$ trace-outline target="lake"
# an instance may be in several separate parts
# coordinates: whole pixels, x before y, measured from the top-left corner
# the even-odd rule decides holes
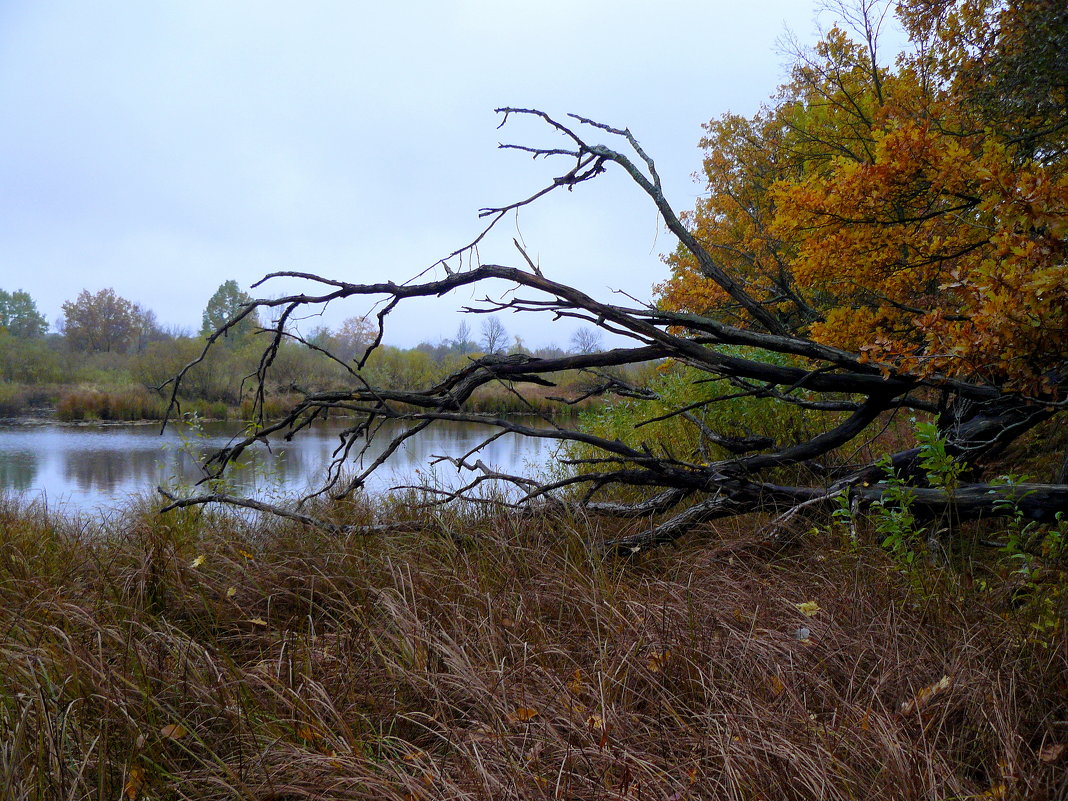
[[[182,424],[171,424],[161,436],[158,425],[0,425],[0,492],[17,494],[27,501],[44,500],[50,508],[66,512],[96,512],[118,507],[133,498],[155,490],[156,485],[177,481],[194,482],[202,476],[195,460],[228,443],[241,426],[234,423],[201,423],[199,433]],[[277,442],[270,453],[264,448],[250,449],[242,459],[246,464],[232,473],[234,493],[263,497],[296,496],[320,482],[339,442],[338,434],[352,422],[328,420],[300,433],[290,442]],[[461,456],[497,429],[485,425],[464,423],[435,423],[409,441],[366,482],[369,492],[384,492],[395,485],[433,481],[452,487],[473,475],[465,472],[461,477],[450,464],[438,465],[432,473],[429,463],[434,455]],[[547,462],[556,443],[509,434],[492,442],[481,454],[482,461],[504,472],[526,474]],[[364,459],[366,465],[380,455],[391,434],[404,429],[401,423],[387,423]],[[526,425],[539,426],[538,421],[524,421]]]

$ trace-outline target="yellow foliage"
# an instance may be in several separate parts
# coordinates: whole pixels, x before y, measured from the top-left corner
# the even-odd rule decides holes
[[[801,613],[808,617],[812,617],[822,610],[815,601],[809,601],[808,602],[798,603],[794,605]]]
[[[991,3],[977,1],[942,4],[941,17],[922,2],[904,2],[899,13],[918,44],[891,69],[875,66],[866,47],[837,28],[828,32],[810,56],[800,57],[775,103],[750,119],[729,115],[706,125],[704,172],[709,192],[686,218],[688,225],[715,261],[791,329],[824,343],[863,353],[865,358],[922,376],[937,372],[999,383],[1010,389],[1041,392],[1048,369],[1068,356],[1068,182],[1063,143],[1054,138],[1046,156],[1037,145],[1004,135],[996,125],[1026,126],[1028,119],[1001,120],[992,107],[976,101],[976,83],[985,73],[971,42],[986,39],[997,26],[1024,25],[1009,12],[997,17]],[[720,287],[702,275],[693,256],[681,248],[667,258],[673,275],[656,289],[662,307],[714,315],[741,325],[751,324]]]

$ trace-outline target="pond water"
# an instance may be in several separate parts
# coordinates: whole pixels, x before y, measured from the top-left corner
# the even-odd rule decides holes
[[[202,423],[195,433],[183,424],[169,426],[161,436],[158,425],[26,425],[0,426],[0,492],[17,495],[29,502],[40,501],[63,512],[96,512],[119,507],[135,497],[154,492],[156,486],[177,481],[192,483],[202,476],[196,460],[227,444],[240,427],[233,423]],[[231,473],[231,492],[261,497],[296,496],[322,481],[342,430],[352,423],[328,420],[300,433],[290,442],[277,442],[269,453],[265,448],[250,449],[242,459],[246,464]],[[397,485],[430,482],[452,487],[472,476],[469,472],[461,475],[449,464],[428,467],[434,455],[460,456],[497,430],[487,425],[463,423],[435,423],[408,441],[366,482],[369,492],[384,492]],[[489,444],[479,458],[503,472],[527,474],[548,462],[555,446],[551,441],[508,434]],[[402,424],[395,423],[382,429],[363,461],[367,466],[380,454],[393,433],[403,430]]]

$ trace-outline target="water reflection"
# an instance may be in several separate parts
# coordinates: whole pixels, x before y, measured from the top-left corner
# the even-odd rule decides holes
[[[7,488],[17,491],[25,491],[34,485],[38,471],[38,460],[36,455],[33,451],[25,450],[18,450],[6,451],[0,450],[0,487]]]
[[[44,496],[51,504],[78,511],[114,507],[163,483],[190,485],[203,477],[197,460],[230,442],[237,431],[235,424],[209,423],[196,432],[172,426],[161,436],[156,426],[0,427],[0,491],[17,491],[28,497]],[[259,446],[247,450],[230,478],[234,492],[262,496],[297,495],[320,483],[349,423],[333,421],[316,425],[290,442],[278,441],[269,449]],[[393,486],[425,482],[452,487],[471,478],[460,474],[449,464],[428,467],[433,455],[460,457],[496,430],[478,424],[435,424],[407,441],[367,483],[367,490],[378,493]],[[551,446],[548,441],[507,435],[495,440],[478,457],[504,472],[520,473],[547,461]],[[403,423],[386,424],[361,461],[364,468],[377,458],[390,438],[404,429]]]

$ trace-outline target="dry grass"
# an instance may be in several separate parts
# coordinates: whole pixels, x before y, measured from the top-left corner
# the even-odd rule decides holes
[[[904,577],[877,551],[842,551],[830,540],[778,555],[757,551],[739,534],[653,555],[641,564],[603,563],[586,550],[592,525],[574,519],[520,521],[503,515],[447,513],[420,535],[341,540],[290,527],[258,527],[225,517],[158,516],[141,507],[100,526],[65,521],[9,505],[0,509],[0,784],[9,799],[565,799],[1060,799],[1068,792],[1064,759],[1053,746],[1068,741],[1068,642],[1063,625],[1042,637],[989,594],[960,590],[948,576]],[[370,509],[334,509],[336,519],[368,519]],[[810,618],[794,605],[812,601],[820,608]],[[948,688],[925,695],[944,675]]]

